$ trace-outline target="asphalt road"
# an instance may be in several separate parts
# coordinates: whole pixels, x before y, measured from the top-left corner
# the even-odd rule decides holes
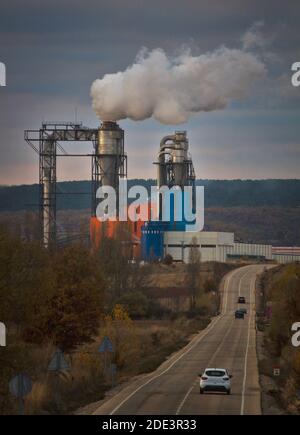
[[[98,408],[94,414],[115,415],[221,415],[253,415],[261,413],[261,398],[258,377],[256,350],[255,317],[255,281],[258,274],[263,271],[264,266],[258,265],[251,265],[236,270],[227,275],[224,281],[221,314],[213,320],[209,326],[198,334],[186,347],[172,356],[155,371],[132,382],[125,388]],[[214,367],[227,368],[232,376],[232,394],[228,396],[221,393],[207,393],[203,395],[199,395],[199,381],[198,374],[203,372],[206,367]],[[243,320],[234,318],[234,312],[237,307],[237,299],[239,295],[246,296],[248,313]]]

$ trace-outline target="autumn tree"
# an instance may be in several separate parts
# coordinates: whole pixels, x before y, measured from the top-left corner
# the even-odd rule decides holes
[[[119,368],[123,368],[126,366],[131,367],[132,365],[137,363],[137,356],[140,346],[138,340],[137,332],[134,323],[131,319],[126,309],[121,304],[116,304],[111,313],[105,317],[104,326],[104,332],[111,340],[115,348],[114,359]]]
[[[96,334],[103,305],[103,279],[99,264],[97,264],[95,259],[87,249],[80,245],[75,245],[58,252],[54,257],[51,268],[52,272],[51,283],[51,288],[48,295],[45,295],[44,304],[40,307],[40,311],[33,320],[27,330],[27,336],[36,341],[45,337],[50,340],[58,347],[64,351],[68,352],[73,350],[81,344],[92,341],[93,335]]]
[[[107,295],[107,299],[112,305],[114,300],[122,295],[128,286],[130,263],[130,256],[128,252],[124,247],[124,242],[123,244],[121,238],[118,234],[116,238],[103,237],[98,250],[96,254],[101,262],[106,282]]]
[[[39,305],[42,304],[45,298],[44,294],[49,292],[49,280],[47,274],[47,270],[50,259],[49,253],[38,242],[26,242],[22,241],[17,237],[2,230],[0,233],[0,315],[2,320],[6,322],[12,322],[22,328],[28,323],[39,309]]]
[[[145,286],[145,271],[139,266],[138,262],[132,261],[133,254],[132,251],[132,236],[128,228],[128,224],[123,221],[123,225],[119,225],[113,239],[104,235],[101,239],[100,245],[95,254],[100,262],[105,280],[105,308],[108,313],[114,306],[126,293],[138,292]]]
[[[189,289],[190,295],[190,309],[193,310],[196,308],[196,304],[197,296],[199,293],[201,285],[200,278],[200,272],[201,254],[199,249],[197,245],[197,238],[193,236],[189,253],[189,260],[187,266],[187,285]]]
[[[129,291],[119,298],[118,303],[123,306],[132,318],[142,318],[147,316],[149,308],[150,302],[146,295],[139,291]]]

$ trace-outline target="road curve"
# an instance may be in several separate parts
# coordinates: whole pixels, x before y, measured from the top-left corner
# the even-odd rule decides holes
[[[199,333],[189,344],[166,361],[154,372],[138,379],[106,402],[94,412],[94,415],[241,415],[253,415],[261,413],[261,397],[258,376],[256,348],[255,317],[255,283],[257,275],[262,272],[265,266],[261,265],[251,265],[234,270],[227,275],[223,282],[223,293],[221,314],[213,320],[207,328]],[[226,367],[233,376],[232,383],[232,392],[230,396],[212,393],[200,395],[198,373],[202,372],[207,367]],[[237,299],[239,294],[246,296],[248,313],[244,320],[234,320],[234,312],[237,307]]]

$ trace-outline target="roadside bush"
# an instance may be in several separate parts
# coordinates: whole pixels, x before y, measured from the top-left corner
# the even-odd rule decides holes
[[[168,265],[172,265],[173,263],[173,257],[169,254],[167,254],[164,259],[163,262],[163,264]]]
[[[117,303],[123,306],[129,315],[132,319],[136,319],[145,317],[148,315],[149,307],[149,300],[146,295],[141,292],[137,291],[132,291],[126,293],[118,299]]]

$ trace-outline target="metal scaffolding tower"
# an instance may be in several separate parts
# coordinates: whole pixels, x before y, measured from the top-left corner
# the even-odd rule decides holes
[[[56,165],[57,157],[90,157],[92,162],[91,193],[91,212],[92,216],[96,215],[97,202],[96,195],[97,189],[104,184],[108,184],[113,186],[118,192],[118,182],[119,178],[127,177],[127,157],[124,151],[124,133],[115,122],[104,122],[98,129],[93,129],[83,126],[82,123],[62,122],[52,123],[44,122],[39,130],[25,130],[24,136],[25,140],[35,151],[39,156],[39,207],[40,237],[45,247],[50,248],[56,245],[58,237],[58,232],[56,220],[56,200],[57,192],[56,185],[57,181],[56,170]],[[71,154],[66,152],[60,142],[71,142],[92,142],[93,146],[93,152],[89,154]]]
[[[57,157],[64,157],[68,156],[73,157],[91,157],[92,163],[92,200],[91,204],[92,210],[92,215],[95,215],[96,205],[96,190],[101,185],[104,175],[102,167],[103,159],[107,156],[98,146],[99,129],[93,129],[85,127],[80,123],[59,123],[43,123],[39,130],[26,130],[24,134],[25,141],[39,154],[39,208],[40,236],[43,243],[46,248],[50,248],[56,245],[57,239],[56,208],[56,184],[57,180],[56,171],[56,163]],[[93,152],[90,154],[71,154],[67,153],[59,142],[66,142],[64,141],[83,142],[93,142]],[[115,170],[118,177],[123,177],[127,175],[126,157],[124,153],[124,148],[121,148],[121,152],[116,162]]]

